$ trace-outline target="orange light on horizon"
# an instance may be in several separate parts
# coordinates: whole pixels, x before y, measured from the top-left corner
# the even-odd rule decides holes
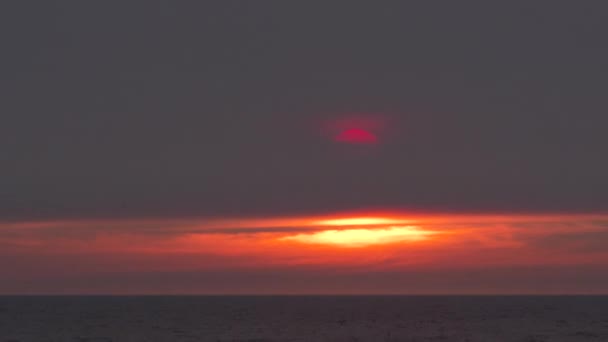
[[[426,240],[432,235],[437,234],[435,231],[425,230],[415,226],[390,226],[390,227],[374,229],[366,228],[335,230],[327,230],[311,233],[303,233],[280,238],[280,240],[287,241],[295,241],[310,244],[323,244],[344,247],[364,247],[374,245],[402,242],[416,242]]]
[[[412,220],[408,220],[392,218],[380,217],[351,217],[349,218],[328,219],[315,222],[319,225],[324,226],[345,226],[376,225],[403,224],[414,222]]]

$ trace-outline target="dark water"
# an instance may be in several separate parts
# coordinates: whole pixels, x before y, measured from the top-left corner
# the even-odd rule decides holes
[[[98,297],[86,296],[62,297],[0,297],[0,342],[19,341],[247,341],[395,341],[514,341],[529,342],[552,341],[608,341],[608,297],[586,296],[545,297],[541,296],[446,296],[333,296],[253,297],[221,296]]]

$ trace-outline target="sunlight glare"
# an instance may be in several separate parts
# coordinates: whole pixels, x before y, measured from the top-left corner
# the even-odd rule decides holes
[[[437,233],[433,231],[422,230],[418,227],[414,226],[392,226],[387,228],[377,229],[370,229],[366,228],[356,229],[334,230],[328,230],[311,233],[305,233],[281,238],[281,240],[294,241],[311,244],[325,244],[346,247],[363,247],[373,245],[401,242],[413,242],[427,240],[429,236]]]
[[[401,224],[410,223],[411,221],[401,219],[397,219],[377,217],[356,217],[352,218],[348,218],[332,219],[323,220],[316,222],[320,225],[325,226],[345,226],[374,225],[378,225]]]

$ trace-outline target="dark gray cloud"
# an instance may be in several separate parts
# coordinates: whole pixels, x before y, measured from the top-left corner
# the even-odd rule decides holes
[[[260,3],[87,2],[61,1],[27,4],[19,2],[2,4],[0,38],[3,43],[0,59],[0,216],[3,220],[46,217],[102,217],[230,215],[347,210],[352,208],[399,207],[433,210],[565,210],[570,211],[605,210],[608,199],[608,160],[604,156],[608,144],[605,88],[608,80],[606,3],[561,1],[458,2],[426,3],[399,2],[289,3],[276,1]],[[392,117],[392,140],[362,154],[334,144],[320,135],[318,126],[324,119],[352,113],[369,113]]]
[[[9,224],[0,225],[0,239],[26,238],[38,240],[51,240],[64,238],[90,240],[99,235],[112,235],[123,236],[128,235],[144,237],[165,238],[190,234],[220,234],[229,235],[271,233],[288,233],[309,232],[328,228],[317,226],[266,226],[253,223],[249,226],[240,226],[236,227],[229,225],[223,226],[202,221],[169,221],[141,222],[128,221],[86,222],[67,222],[47,223],[37,227],[35,223],[31,225]]]

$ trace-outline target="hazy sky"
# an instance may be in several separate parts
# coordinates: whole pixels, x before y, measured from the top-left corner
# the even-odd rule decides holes
[[[303,291],[301,279],[318,279],[311,292],[403,292],[430,289],[439,292],[526,292],[550,278],[567,285],[554,291],[599,291],[608,285],[608,279],[595,278],[608,259],[601,249],[608,237],[606,217],[585,216],[555,224],[555,215],[605,212],[608,208],[608,114],[608,3],[601,1],[315,1],[216,1],[194,2],[156,1],[38,1],[0,4],[0,245],[4,258],[0,278],[11,279],[0,292],[19,292],[27,284],[38,284],[25,292],[138,292],[220,292],[262,292],[274,283],[278,292]],[[302,217],[378,209],[395,212],[500,213],[524,213],[544,218],[540,234],[517,235],[530,218],[496,227],[483,219],[484,239],[454,238],[452,246],[477,246],[466,259],[509,260],[502,267],[486,266],[486,274],[464,261],[436,272],[431,268],[383,268],[376,278],[346,269],[322,252],[324,268],[310,266],[311,251],[290,256],[299,262],[281,262],[284,254],[232,253],[228,236],[221,242],[222,252],[208,252],[203,259],[190,249],[177,253],[184,245],[159,246],[152,255],[125,247],[131,242],[183,238],[175,220],[201,220],[188,225],[205,225],[209,217]],[[346,126],[373,134],[370,144],[350,144],[341,137]],[[428,246],[432,265],[443,265],[455,255]],[[254,255],[266,258],[251,269],[243,262]],[[161,285],[169,272],[180,285]],[[508,247],[494,243],[500,230],[500,239],[516,242]],[[508,250],[491,254],[479,246],[499,247]],[[35,220],[49,230],[25,229]],[[257,234],[244,248],[248,251],[262,239]],[[460,229],[458,224],[444,223],[440,231]],[[94,252],[78,247],[83,240],[92,243]],[[439,284],[446,276],[454,279],[454,287]],[[529,259],[514,260],[523,250],[529,251]],[[129,270],[112,270],[116,264],[131,265]],[[550,261],[541,251],[562,257]],[[250,288],[238,284],[258,278]],[[62,273],[72,259],[77,267]],[[185,286],[213,282],[215,287]],[[363,286],[357,290],[347,286],[354,281]]]

